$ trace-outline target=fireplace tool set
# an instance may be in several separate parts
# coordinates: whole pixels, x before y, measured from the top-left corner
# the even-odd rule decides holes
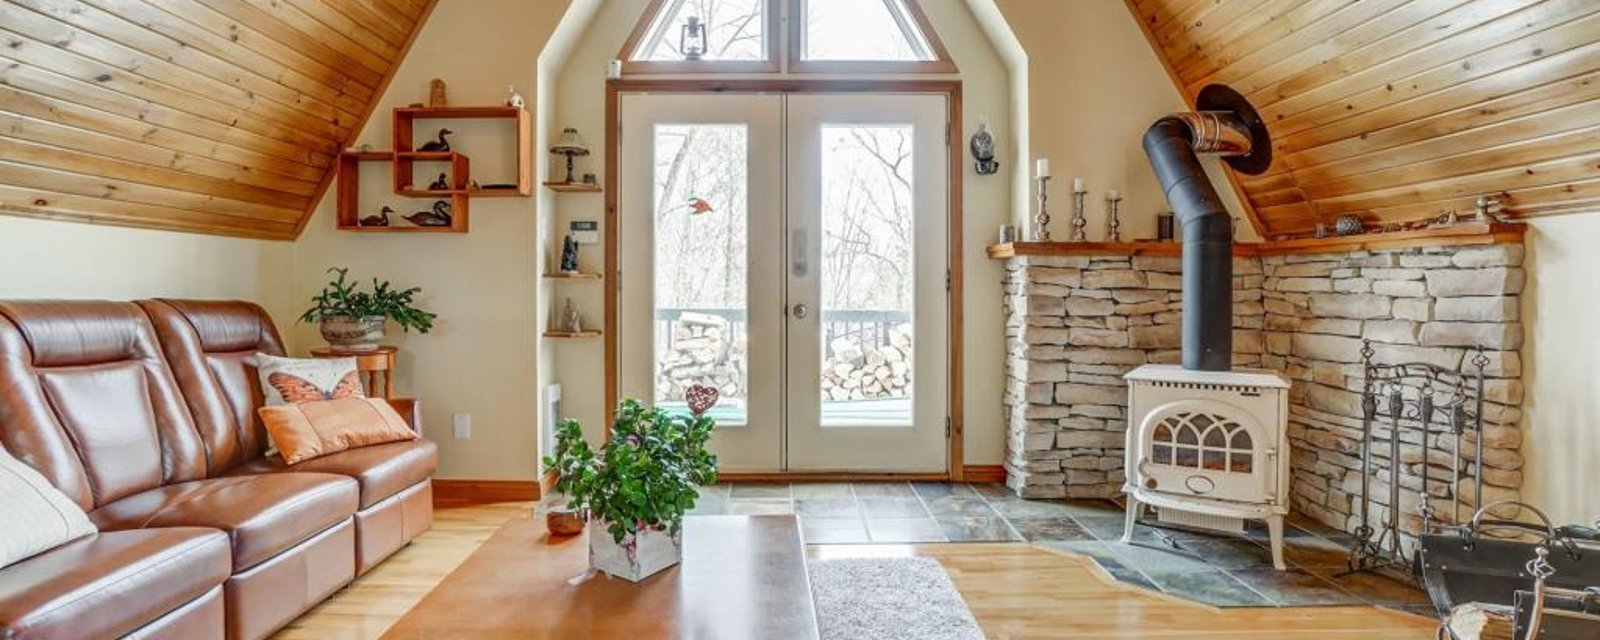
[[[1359,500],[1359,522],[1348,561],[1350,573],[1392,568],[1414,575],[1415,558],[1408,558],[1402,540],[1403,442],[1420,446],[1417,464],[1419,516],[1418,532],[1428,532],[1431,524],[1462,524],[1464,467],[1468,464],[1461,448],[1470,431],[1475,450],[1470,460],[1483,460],[1483,405],[1484,371],[1489,361],[1480,347],[1471,358],[1472,373],[1422,363],[1374,364],[1372,342],[1366,340],[1361,351],[1364,375],[1360,401],[1363,415],[1360,451],[1362,470]],[[1373,518],[1373,479],[1384,471],[1376,465],[1380,450],[1387,461],[1386,495],[1382,520]],[[1449,437],[1449,480],[1433,477],[1433,451]],[[1471,509],[1476,512],[1482,505],[1483,482],[1481,469],[1472,473]],[[1433,499],[1449,499],[1449,516],[1438,512],[1432,504]]]

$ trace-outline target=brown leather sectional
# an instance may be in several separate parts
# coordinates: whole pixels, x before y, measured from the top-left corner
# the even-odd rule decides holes
[[[117,638],[245,640],[267,637],[432,526],[431,477],[436,466],[436,445],[423,439],[347,451],[285,467],[279,458],[264,458],[265,434],[254,413],[263,400],[254,369],[246,363],[254,353],[285,354],[279,334],[264,311],[252,303],[231,301],[142,300],[136,303],[99,301],[0,301],[0,446],[34,468],[85,509],[101,531],[0,570],[0,637],[8,640]],[[415,402],[395,399],[396,408],[417,428]]]

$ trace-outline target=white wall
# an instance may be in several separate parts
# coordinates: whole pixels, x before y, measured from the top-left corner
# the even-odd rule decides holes
[[[536,197],[472,199],[469,234],[367,234],[336,231],[333,193],[329,191],[296,246],[292,287],[297,300],[311,296],[325,281],[328,266],[349,266],[353,275],[392,280],[396,285],[423,287],[422,304],[441,318],[430,336],[392,332],[388,341],[401,346],[397,391],[421,398],[425,434],[440,446],[439,477],[480,479],[533,478],[536,470],[539,396],[536,384],[540,322],[536,299],[542,267],[538,259],[538,213]],[[532,105],[538,105],[538,58],[567,9],[567,0],[440,0],[358,140],[379,149],[391,149],[391,107],[426,101],[430,78],[445,78],[453,105],[501,104],[508,84],[515,85]],[[516,139],[498,125],[452,121],[453,145],[471,157],[473,174],[485,182],[507,177]],[[404,213],[428,207],[429,201],[392,197],[387,166],[378,165],[363,174],[363,206],[368,214],[387,201]],[[292,343],[301,351],[321,343],[314,326],[298,325]],[[452,415],[472,414],[472,438],[453,438]],[[419,135],[440,123],[418,126]]]
[[[237,298],[258,302],[280,317],[297,311],[284,283],[291,267],[293,246],[286,242],[229,238],[176,232],[103,226],[30,218],[0,217],[0,299],[31,298],[91,298],[125,300],[149,297]]]
[[[1527,392],[1524,428],[1525,479],[1523,498],[1543,510],[1559,523],[1588,523],[1600,516],[1600,399],[1600,324],[1595,323],[1600,302],[1600,213],[1533,219],[1526,240],[1526,269],[1529,280],[1522,307],[1526,341],[1522,352]]]

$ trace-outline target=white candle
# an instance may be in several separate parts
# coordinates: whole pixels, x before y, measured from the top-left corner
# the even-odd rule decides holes
[[[1036,178],[1045,178],[1050,177],[1049,166],[1049,159],[1042,157],[1036,160]]]
[[[1110,190],[1108,193],[1108,198],[1112,200],[1118,200],[1121,198],[1119,190]]]
[[[1082,178],[1075,178],[1073,182],[1073,192],[1077,193],[1080,192],[1084,192],[1084,182]]]

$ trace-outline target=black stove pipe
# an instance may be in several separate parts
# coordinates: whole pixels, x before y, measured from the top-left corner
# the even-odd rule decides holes
[[[1164,117],[1151,126],[1143,136],[1143,148],[1182,229],[1182,367],[1189,370],[1228,371],[1232,369],[1232,269],[1233,221],[1198,160],[1197,151],[1222,153],[1234,168],[1254,175],[1270,165],[1270,146],[1264,126],[1246,101],[1236,93],[1218,84],[1203,89],[1196,103],[1202,111]]]

